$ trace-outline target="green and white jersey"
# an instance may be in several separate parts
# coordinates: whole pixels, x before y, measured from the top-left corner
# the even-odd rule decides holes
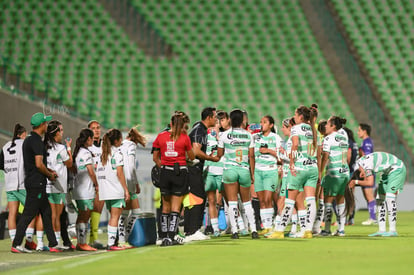
[[[265,147],[276,152],[277,155],[281,146],[282,140],[276,133],[270,132],[268,136],[264,136],[261,132],[253,135],[253,139],[255,143],[255,170],[266,171],[277,170],[277,158],[270,154],[264,154],[260,153],[260,148]]]
[[[248,154],[249,148],[254,148],[254,143],[252,135],[244,129],[240,128],[231,128],[221,134],[218,145],[219,148],[224,148],[224,168],[237,167],[242,167],[249,170],[249,161]]]
[[[286,141],[282,143],[282,146],[285,150],[285,152],[283,153],[279,151],[279,155],[278,153],[279,159],[281,159],[283,163],[283,168],[282,166],[283,172],[283,177],[287,177],[289,169],[290,161],[289,155],[291,151],[292,145],[292,141],[290,137],[286,140]]]
[[[136,153],[137,145],[133,142],[129,140],[123,140],[123,141],[120,147],[118,148],[121,152],[123,156],[124,172],[125,177],[129,192],[135,192],[136,188],[136,184],[138,184],[138,180],[136,172]]]
[[[332,177],[339,178],[337,177],[349,176],[349,169],[347,161],[348,144],[347,137],[336,131],[325,137],[323,143],[323,152],[329,153],[329,157],[328,162],[326,168],[326,174]]]
[[[291,138],[295,137],[299,137],[298,148],[296,152],[291,152],[296,160],[294,164],[296,170],[304,170],[313,167],[317,167],[317,160],[316,156],[317,152],[317,148],[313,148],[313,136],[312,129],[310,125],[305,123],[300,124],[296,125],[291,128]]]
[[[207,145],[206,154],[209,155],[213,152],[213,157],[217,155],[218,144],[218,140],[222,133],[218,133],[218,137],[216,132],[214,131],[210,131],[207,136]],[[218,162],[215,162],[206,160],[204,164],[204,170],[207,171],[212,174],[217,175],[222,175],[224,163],[223,158]]]
[[[89,151],[91,151],[93,155],[94,168],[96,169],[98,164],[101,160],[102,150],[102,140],[100,140],[99,145],[100,146],[97,146],[95,141],[92,145],[93,146],[88,147]]]
[[[68,177],[67,168],[64,163],[66,161],[70,158],[67,151],[66,147],[62,144],[55,144],[53,147],[47,150],[48,155],[47,158],[47,168],[54,170],[58,176],[55,181],[51,182],[49,179],[47,180],[46,191],[48,193],[67,193],[67,181]]]
[[[124,190],[119,179],[117,175],[117,167],[124,165],[123,156],[119,148],[112,146],[111,151],[111,155],[108,159],[106,164],[104,165],[99,161],[96,175],[97,173],[97,179],[99,186],[99,199],[104,200],[123,199],[125,195]]]
[[[383,152],[376,152],[363,156],[357,160],[357,165],[362,167],[365,172],[366,176],[370,176],[376,173],[382,172],[384,176],[389,174],[395,170],[403,167],[404,165],[402,161],[395,156],[391,154]]]
[[[77,169],[77,172],[75,176],[74,187],[72,193],[74,200],[80,200],[95,199],[95,189],[92,181],[90,177],[87,169],[87,165],[92,165],[94,168],[94,164],[92,154],[88,149],[81,147],[76,157],[75,161]]]

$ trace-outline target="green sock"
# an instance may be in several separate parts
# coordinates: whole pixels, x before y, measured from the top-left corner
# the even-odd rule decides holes
[[[93,211],[91,212],[90,227],[91,228],[90,235],[90,243],[92,243],[96,240],[98,240],[98,231],[100,220],[101,213]]]

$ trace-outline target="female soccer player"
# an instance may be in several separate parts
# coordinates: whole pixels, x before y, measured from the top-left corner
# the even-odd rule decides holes
[[[368,236],[375,237],[375,236],[392,237],[398,236],[396,229],[397,211],[396,196],[403,188],[406,177],[406,168],[403,162],[392,154],[381,152],[376,152],[362,156],[357,162],[357,166],[360,173],[360,177],[364,180],[351,180],[349,187],[352,188],[356,185],[365,186],[374,186],[374,174],[382,172],[382,176],[379,183],[378,192],[380,198],[379,202],[378,219],[379,231]],[[388,213],[389,232],[386,231],[386,213]]]
[[[130,199],[129,193],[125,178],[123,165],[124,165],[123,155],[119,149],[122,143],[122,133],[117,129],[111,129],[103,137],[101,161],[98,164],[97,171],[97,175],[99,187],[99,196],[101,200],[105,201],[107,209],[110,213],[110,217],[108,223],[108,236],[107,251],[125,250],[125,247],[117,246],[115,245],[118,229],[118,222],[123,209],[126,205],[126,201]]]
[[[85,251],[95,251],[97,250],[87,244],[87,226],[89,222],[90,214],[92,210],[95,196],[95,190],[99,190],[94,168],[93,155],[88,149],[93,144],[93,131],[89,129],[82,129],[76,141],[73,157],[75,160],[76,168],[76,172],[73,191],[73,198],[76,202],[79,211],[76,223],[77,235],[77,249]]]
[[[19,205],[20,202],[23,206],[25,204],[26,194],[24,183],[24,164],[22,148],[23,142],[27,135],[26,129],[21,124],[16,124],[14,128],[14,132],[12,140],[8,142],[3,146],[0,157],[0,166],[3,171],[4,169],[5,181],[5,189],[7,196],[9,214],[8,215],[8,221],[9,235],[12,243],[16,234],[16,221]],[[31,250],[36,249],[36,244],[33,240],[34,226],[35,218],[30,224],[26,231],[26,243],[25,248]]]
[[[322,182],[322,186],[324,191],[325,213],[325,229],[320,234],[325,236],[331,234],[330,229],[333,209],[332,206],[333,201],[336,200],[339,218],[338,221],[338,231],[333,235],[340,236],[345,236],[345,222],[346,216],[344,198],[345,187],[349,180],[349,169],[347,161],[348,147],[348,138],[337,131],[342,128],[343,125],[347,120],[333,115],[328,121],[326,125],[326,136],[323,141],[323,150],[320,175],[326,166],[326,174]]]
[[[255,181],[254,186],[255,192],[257,193],[260,204],[260,216],[264,229],[260,234],[265,234],[271,231],[273,223],[273,219],[274,209],[272,203],[272,198],[277,186],[278,180],[278,167],[277,162],[282,140],[278,134],[277,136],[274,126],[274,118],[268,115],[262,118],[260,122],[261,128],[261,132],[253,135],[253,137],[255,144],[255,168],[254,177]]]
[[[217,157],[221,158],[224,154],[224,164],[223,179],[224,187],[229,206],[229,214],[233,240],[239,238],[237,230],[236,221],[238,214],[238,207],[237,196],[240,189],[240,195],[251,230],[253,239],[259,238],[256,228],[255,218],[250,198],[250,187],[254,180],[254,170],[255,166],[254,149],[254,143],[252,135],[248,131],[244,129],[243,116],[243,111],[239,110],[233,110],[230,114],[231,128],[223,133],[219,140]]]
[[[161,246],[171,246],[177,231],[179,218],[183,196],[188,193],[188,181],[187,183],[188,170],[186,164],[186,153],[189,160],[194,160],[195,157],[189,136],[185,132],[184,127],[186,123],[186,118],[176,112],[171,119],[171,129],[160,133],[155,140],[153,144],[153,160],[157,166],[161,168],[159,187],[162,195],[162,203],[161,226],[160,238],[162,238]]]
[[[56,239],[59,245],[61,238],[61,231],[60,216],[64,207],[65,198],[68,189],[67,184],[68,177],[67,168],[72,167],[71,143],[72,139],[65,140],[66,146],[62,145],[63,133],[63,128],[62,123],[56,120],[51,120],[48,125],[44,140],[48,155],[47,160],[47,168],[54,170],[57,173],[58,177],[53,181],[48,180],[46,190],[51,208],[52,216],[52,223],[55,233]],[[69,247],[61,247],[64,249],[69,249]]]
[[[138,216],[140,209],[138,198],[138,194],[140,193],[140,189],[138,179],[136,172],[136,153],[137,145],[140,144],[144,147],[146,146],[146,140],[144,136],[135,128],[131,128],[128,133],[126,139],[122,143],[120,148],[124,159],[124,173],[130,196],[130,200],[126,201],[126,206],[121,215],[119,221],[118,225],[119,235],[119,246],[124,246],[129,247],[126,243],[126,239],[125,224],[129,224],[128,219],[129,212],[131,209],[131,221],[135,220]]]
[[[296,109],[294,118],[296,125],[292,127],[291,132],[292,147],[290,151],[290,164],[288,175],[288,196],[285,201],[285,205],[282,214],[282,218],[280,224],[276,227],[276,231],[267,237],[280,239],[284,237],[284,231],[292,214],[296,202],[297,204],[299,220],[301,224],[301,233],[303,238],[312,238],[312,225],[307,218],[307,213],[303,201],[295,199],[304,189],[307,196],[309,191],[315,190],[318,178],[318,172],[316,156],[317,146],[317,141],[315,125],[315,119],[317,111],[316,108],[309,108],[305,106],[300,106]],[[308,208],[312,210],[316,213],[316,207],[314,197],[307,197]]]

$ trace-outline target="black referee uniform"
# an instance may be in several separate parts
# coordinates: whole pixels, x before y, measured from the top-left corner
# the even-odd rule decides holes
[[[51,219],[51,210],[46,191],[46,182],[47,184],[46,176],[41,173],[36,166],[35,157],[40,155],[43,156],[43,162],[46,167],[46,158],[47,156],[46,149],[40,135],[32,131],[30,136],[26,138],[23,144],[23,153],[25,177],[26,201],[23,213],[18,223],[15,237],[13,243],[13,247],[21,245],[27,228],[30,223],[36,215],[40,213],[41,215],[45,232],[49,241],[49,247],[54,247],[58,245],[54,232]]]

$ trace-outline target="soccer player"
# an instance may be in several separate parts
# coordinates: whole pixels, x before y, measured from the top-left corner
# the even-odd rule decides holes
[[[76,249],[84,251],[96,251],[96,249],[87,244],[87,229],[91,212],[93,209],[93,205],[95,194],[98,189],[98,185],[95,172],[92,152],[88,148],[92,147],[94,132],[89,129],[82,129],[77,139],[73,155],[73,159],[75,159],[76,168],[76,172],[73,190],[72,189],[73,198],[76,202],[78,210],[78,215],[76,223],[77,237],[77,244]]]
[[[223,180],[225,192],[229,206],[229,214],[232,233],[232,239],[239,239],[237,230],[236,221],[238,214],[238,194],[240,191],[240,195],[252,233],[252,238],[255,239],[259,238],[256,228],[255,218],[250,198],[250,187],[254,180],[255,159],[254,154],[254,143],[252,135],[248,131],[243,128],[243,112],[240,110],[233,110],[230,114],[231,128],[223,133],[219,140],[217,157],[221,158],[224,155],[224,163]]]
[[[12,243],[16,234],[16,221],[20,202],[23,206],[25,204],[26,196],[26,191],[24,185],[24,165],[22,148],[24,140],[27,135],[26,129],[21,124],[16,124],[15,126],[12,140],[8,142],[4,145],[0,154],[0,169],[4,171],[5,179],[5,189],[7,196],[8,206],[8,223],[9,235]],[[36,243],[33,242],[34,225],[35,219],[29,225],[26,231],[26,242],[25,249],[32,250],[36,249]]]
[[[46,190],[52,213],[52,222],[57,242],[60,243],[61,239],[61,231],[60,216],[62,212],[68,187],[67,184],[68,177],[67,168],[71,168],[72,166],[71,144],[72,140],[65,140],[66,146],[62,144],[63,134],[63,128],[62,123],[56,120],[51,120],[48,125],[44,140],[48,155],[47,160],[47,167],[57,172],[57,178],[53,181],[48,180]],[[69,247],[64,247],[60,247],[65,250],[69,249]]]
[[[322,182],[324,192],[325,212],[325,227],[321,234],[321,235],[326,236],[331,234],[330,229],[333,210],[332,203],[336,199],[339,219],[338,220],[338,231],[333,235],[340,236],[345,236],[345,221],[346,217],[344,195],[346,186],[349,180],[349,169],[347,160],[348,150],[348,139],[338,131],[347,120],[333,115],[328,121],[326,125],[326,136],[323,141],[323,151],[320,174],[321,175],[326,166],[326,174]]]
[[[136,152],[138,144],[141,144],[144,148],[146,145],[146,140],[144,136],[135,128],[131,128],[128,133],[126,139],[122,143],[120,149],[122,153],[124,159],[123,163],[124,173],[130,196],[130,200],[126,201],[126,206],[121,215],[119,221],[118,226],[119,246],[123,246],[128,247],[126,243],[126,239],[125,224],[129,224],[128,217],[129,213],[131,209],[131,223],[135,220],[140,212],[140,207],[138,199],[138,195],[140,192],[140,188],[136,171]]]
[[[95,248],[100,249],[104,248],[103,244],[98,240],[98,232],[101,214],[104,205],[104,201],[99,199],[99,192],[97,191],[95,195],[94,203],[93,208],[90,215],[91,219],[90,224],[90,236],[89,245]],[[101,136],[101,126],[99,122],[95,120],[93,120],[88,123],[88,128],[93,131],[93,141],[92,145],[87,149],[92,153],[94,164],[94,170],[99,163],[102,152],[101,145],[102,141]]]
[[[392,154],[381,152],[374,152],[360,158],[357,162],[357,166],[360,173],[360,177],[364,180],[352,180],[348,186],[352,188],[354,185],[367,186],[373,186],[374,174],[382,172],[382,176],[378,186],[379,200],[378,221],[379,231],[368,236],[374,237],[377,236],[391,237],[398,236],[396,228],[397,214],[396,196],[403,188],[406,177],[406,168],[403,162]],[[386,213],[388,213],[389,232],[386,231]]]
[[[299,221],[301,225],[301,237],[306,238],[312,238],[312,226],[307,218],[307,212],[305,209],[304,202],[300,200],[296,200],[299,194],[306,187],[315,190],[318,178],[318,170],[316,157],[317,145],[317,139],[315,126],[316,108],[309,108],[305,106],[300,106],[296,109],[294,118],[296,125],[292,127],[291,132],[292,147],[290,151],[290,164],[288,175],[288,196],[285,201],[285,205],[282,211],[282,216],[280,224],[276,226],[276,231],[267,237],[279,239],[284,238],[284,231],[292,214],[295,204],[297,204]],[[316,215],[316,205],[308,205],[312,202],[311,198],[307,198],[308,208],[313,209]],[[315,203],[314,196],[313,203]]]
[[[346,127],[342,128],[346,131],[348,138],[348,147],[347,160],[350,171],[350,177],[354,172],[355,167],[357,156],[358,158],[358,153],[359,149],[354,137],[353,131],[350,129]],[[348,219],[347,217],[346,225],[353,225],[354,223],[355,207],[352,212],[353,213],[350,213]],[[354,188],[352,190],[354,193]]]
[[[105,201],[107,208],[110,213],[107,230],[108,232],[108,237],[107,250],[110,251],[124,250],[126,247],[117,246],[115,245],[118,229],[118,222],[123,209],[126,205],[126,201],[129,201],[130,197],[124,174],[124,161],[122,153],[119,149],[122,143],[122,133],[117,129],[111,129],[103,136],[101,161],[98,163],[97,172],[97,176],[99,187],[99,196],[102,201]]]
[[[261,234],[263,235],[271,231],[273,222],[274,209],[272,203],[272,198],[277,186],[278,180],[278,154],[280,150],[282,140],[279,135],[277,135],[274,126],[274,120],[272,116],[268,115],[262,118],[260,122],[261,128],[261,132],[254,134],[253,138],[255,145],[255,156],[254,189],[257,194],[260,204],[260,216],[264,228]]]
[[[374,194],[375,188],[375,176],[372,186],[361,186],[363,193],[364,197],[367,202],[367,206],[369,214],[369,218],[365,221],[362,222],[362,225],[369,225],[376,224],[377,221],[376,216],[376,203]],[[374,147],[372,139],[370,138],[371,132],[371,126],[364,123],[360,123],[358,129],[357,133],[359,138],[363,139],[362,145],[359,149],[359,153],[360,157],[370,154],[374,152]]]
[[[187,178],[188,174],[186,154],[189,160],[194,160],[195,156],[191,144],[190,138],[185,132],[184,128],[186,119],[183,115],[176,112],[171,118],[171,129],[160,133],[155,140],[153,144],[153,160],[159,168],[161,168],[159,185],[162,197],[161,231],[160,236],[162,240],[161,246],[169,246],[176,244],[173,239],[177,233],[179,218],[183,196],[188,193],[188,183]]]

